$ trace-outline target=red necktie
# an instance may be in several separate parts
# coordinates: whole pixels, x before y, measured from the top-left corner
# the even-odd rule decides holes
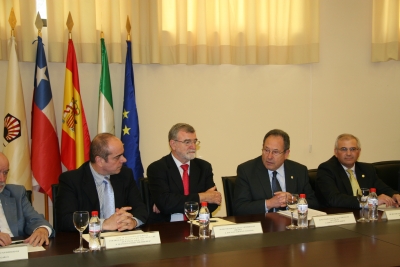
[[[189,195],[189,178],[188,171],[189,165],[187,164],[183,164],[185,165],[181,165],[181,167],[183,170],[182,180],[183,180],[184,193],[185,197],[187,195]]]

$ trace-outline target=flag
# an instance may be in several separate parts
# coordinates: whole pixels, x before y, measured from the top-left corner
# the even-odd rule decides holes
[[[34,90],[32,104],[32,112],[31,135],[32,139],[31,150],[31,159],[33,176],[40,186],[40,191],[52,198],[52,193],[51,184],[58,184],[58,178],[61,173],[61,163],[54,108],[50,83],[50,79],[47,65],[45,52],[43,47],[42,38],[38,36],[34,83]]]
[[[99,92],[98,120],[98,133],[108,133],[115,134],[114,116],[113,105],[112,93],[110,77],[108,59],[106,47],[105,45],[104,38],[101,38],[101,57],[102,65],[100,81]]]
[[[16,184],[25,186],[26,190],[32,190],[32,184],[31,167],[29,145],[29,138],[27,130],[26,117],[24,99],[19,67],[16,50],[16,46],[15,37],[12,36],[8,42],[10,52],[9,57],[5,99],[4,120],[4,128],[3,153],[8,157],[10,171],[8,175],[7,182],[9,184]]]
[[[135,90],[133,68],[132,62],[131,47],[131,42],[127,40],[127,49],[125,71],[124,98],[123,108],[121,140],[124,145],[124,155],[127,160],[126,165],[133,170],[134,178],[139,187],[140,186],[139,179],[143,177],[144,172],[140,154],[139,145],[139,127],[138,116],[135,98]]]
[[[90,137],[80,93],[78,70],[74,45],[71,38],[68,43],[68,49],[65,75],[64,96],[63,107],[62,124],[61,147],[61,161],[68,170],[73,170],[81,166],[85,161],[89,160]]]

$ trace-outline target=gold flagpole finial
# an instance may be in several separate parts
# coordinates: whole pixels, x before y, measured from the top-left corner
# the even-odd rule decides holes
[[[11,27],[11,36],[13,37],[15,36],[15,32],[14,32],[16,25],[17,20],[16,19],[14,11],[14,9],[12,8],[10,13],[9,20],[8,20]]]
[[[102,30],[101,33],[101,39],[104,39],[104,34]]]
[[[127,34],[127,40],[130,41],[131,39],[130,30],[131,32],[131,26],[129,18],[129,16],[127,16],[126,26]]]
[[[42,20],[39,12],[38,11],[37,16],[35,21],[35,25],[38,30],[38,36],[42,37],[42,35],[41,31],[43,27],[43,20]]]
[[[69,33],[69,39],[72,39],[72,29],[74,25],[71,14],[69,11],[67,22],[66,25],[68,29]]]

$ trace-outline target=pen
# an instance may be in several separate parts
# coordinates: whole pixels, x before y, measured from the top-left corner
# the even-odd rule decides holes
[[[12,244],[21,244],[25,242],[22,240],[18,240],[20,241],[12,241]]]

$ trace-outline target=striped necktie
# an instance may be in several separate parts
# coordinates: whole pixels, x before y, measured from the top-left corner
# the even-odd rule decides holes
[[[104,177],[103,184],[104,182],[104,193],[102,202],[103,204],[103,218],[106,219],[107,219],[115,213],[115,207],[114,192],[112,186],[108,177]]]

